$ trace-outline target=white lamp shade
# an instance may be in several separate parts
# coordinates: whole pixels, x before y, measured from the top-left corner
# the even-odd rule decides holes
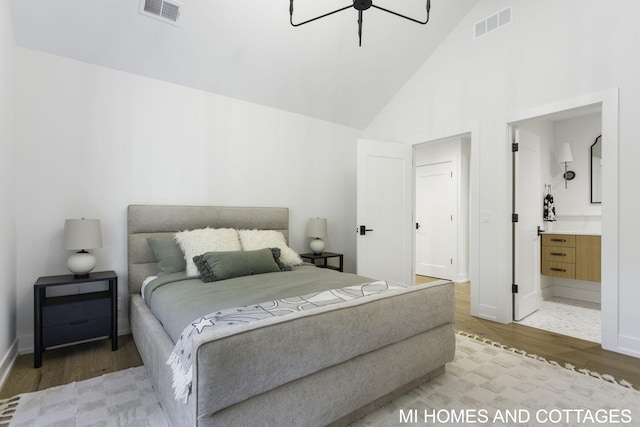
[[[63,248],[69,250],[82,250],[100,248],[102,247],[102,238],[100,225],[100,221],[97,219],[86,219],[69,219],[65,220]]]
[[[573,158],[571,148],[569,143],[563,143],[560,147],[560,149],[557,155],[557,161],[560,163],[573,162]]]
[[[320,238],[325,238],[327,234],[327,222],[326,218],[311,218],[307,224],[306,233],[307,237]]]

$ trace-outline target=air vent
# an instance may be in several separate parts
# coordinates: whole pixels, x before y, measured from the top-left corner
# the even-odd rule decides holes
[[[474,29],[475,39],[498,29],[499,28],[512,22],[512,7],[509,7],[476,23]]]
[[[180,15],[179,11],[182,4],[176,1],[154,0],[140,0],[140,13],[177,26],[177,21]]]

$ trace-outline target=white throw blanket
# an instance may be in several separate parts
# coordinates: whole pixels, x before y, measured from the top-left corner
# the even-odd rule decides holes
[[[201,317],[190,324],[184,329],[167,362],[171,366],[173,373],[173,387],[176,400],[186,403],[191,392],[193,356],[197,349],[193,347],[193,336],[200,336],[206,338],[207,334],[211,335],[226,327],[233,333],[232,325],[245,324],[268,318],[285,315],[378,294],[391,290],[405,289],[408,285],[387,281],[376,281],[368,283],[308,294],[303,296],[292,297],[246,306],[226,309]]]

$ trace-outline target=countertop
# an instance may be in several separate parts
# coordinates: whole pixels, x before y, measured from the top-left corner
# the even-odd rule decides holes
[[[561,231],[552,230],[554,231],[545,231],[541,233],[544,234],[551,234],[558,235],[556,234],[577,235],[597,236],[601,236],[601,232],[596,232],[578,231],[580,232],[572,231],[565,231],[559,230]]]

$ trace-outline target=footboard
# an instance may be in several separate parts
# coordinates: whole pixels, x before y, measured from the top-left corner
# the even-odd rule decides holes
[[[379,296],[343,303],[337,309],[333,306],[274,319],[270,319],[241,326],[238,332],[215,341],[196,343],[198,350],[194,366],[193,395],[198,425],[244,425],[254,417],[254,421],[269,419],[275,425],[326,425],[341,419],[372,402],[388,396],[400,387],[416,381],[428,379],[430,373],[453,359],[455,344],[453,325],[454,311],[453,285],[450,281],[416,286],[390,296]],[[300,398],[316,395],[321,399],[305,404]],[[310,406],[304,414],[291,404]]]

